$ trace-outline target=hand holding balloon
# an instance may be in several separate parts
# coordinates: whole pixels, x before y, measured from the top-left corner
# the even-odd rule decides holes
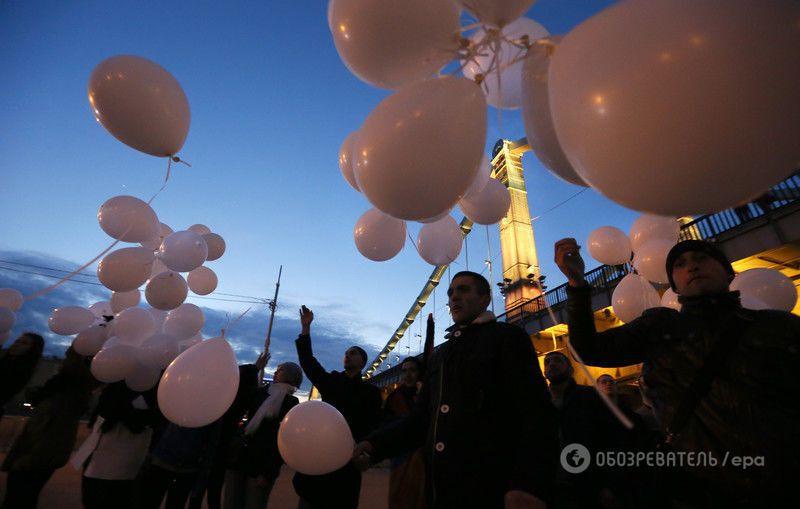
[[[565,238],[556,242],[555,247],[555,262],[561,271],[568,279],[570,286],[582,286],[586,284],[583,275],[585,271],[585,264],[579,252],[580,247],[574,238]]]
[[[314,318],[314,314],[310,309],[303,305],[300,310],[301,334],[306,335],[310,335],[310,326]]]

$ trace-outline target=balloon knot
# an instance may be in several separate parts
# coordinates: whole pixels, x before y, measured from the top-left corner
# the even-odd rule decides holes
[[[177,156],[173,156],[172,155],[171,160],[176,163],[180,163],[189,167],[193,166],[191,164],[181,159]]]

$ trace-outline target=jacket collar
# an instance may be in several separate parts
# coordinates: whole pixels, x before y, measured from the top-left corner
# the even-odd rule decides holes
[[[493,312],[487,310],[483,312],[474,319],[470,324],[466,325],[461,325],[455,324],[446,329],[447,333],[445,336],[446,339],[449,339],[453,332],[457,330],[464,329],[473,325],[476,325],[488,323],[496,321],[496,318]]]
[[[723,311],[738,311],[741,307],[739,291],[731,291],[722,293],[688,297],[678,296],[678,300],[682,305],[681,313],[700,314],[706,314],[710,313],[717,314]]]

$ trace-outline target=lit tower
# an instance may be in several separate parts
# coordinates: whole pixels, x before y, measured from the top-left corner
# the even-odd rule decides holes
[[[506,310],[541,294],[537,284],[540,274],[534,239],[531,219],[521,160],[523,153],[530,149],[526,138],[516,141],[498,140],[492,152],[492,174],[509,188],[511,199],[510,209],[500,223],[500,235],[503,264],[503,288]]]

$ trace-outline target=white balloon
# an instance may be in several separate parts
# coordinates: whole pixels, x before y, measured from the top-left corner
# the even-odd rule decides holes
[[[754,310],[761,310],[770,309],[770,306],[762,300],[752,295],[742,295],[740,298],[741,306],[744,308]]]
[[[201,266],[189,272],[187,277],[188,285],[192,292],[198,295],[207,295],[211,293],[216,289],[218,282],[217,276],[212,269],[204,266]]]
[[[18,311],[22,306],[24,302],[24,298],[21,292],[13,288],[0,288],[0,307],[6,307],[13,311]]]
[[[0,307],[0,333],[5,333],[10,331],[13,327],[16,320],[16,314],[10,309],[6,307]]]
[[[619,282],[612,295],[612,304],[614,312],[621,321],[626,322],[630,322],[637,318],[647,309],[661,306],[661,300],[658,294],[651,284],[644,278],[636,274],[628,274]]]
[[[188,287],[186,282],[182,276],[176,272],[168,271],[157,275],[148,281],[145,291],[145,297],[148,303],[154,308],[166,311],[176,308],[182,304],[188,295]]]
[[[678,241],[680,230],[680,225],[675,217],[667,217],[648,214],[642,214],[634,222],[630,230],[630,240],[632,249],[635,253],[642,245],[651,240],[656,239],[672,240],[673,244]]]
[[[200,332],[194,336],[188,339],[178,341],[178,346],[181,353],[198,344],[199,344],[205,340]]]
[[[495,27],[503,27],[517,19],[521,16],[534,4],[536,0],[457,0],[457,3],[469,12],[482,23]]]
[[[661,306],[671,308],[677,311],[681,312],[682,304],[678,300],[678,295],[669,287],[664,293],[661,298]]]
[[[178,231],[166,237],[159,249],[158,254],[159,259],[170,269],[177,272],[188,272],[200,266],[206,260],[208,253],[208,248],[206,243],[202,236],[194,232],[188,231]]]
[[[351,72],[361,79],[378,87],[392,89],[435,75],[448,61],[453,59],[458,49],[459,31],[459,9],[452,0],[405,0],[401,2],[388,2],[381,0],[332,0],[330,10],[333,39],[340,57]]]
[[[85,308],[76,306],[67,306],[54,309],[48,320],[48,324],[51,331],[60,335],[69,335],[76,334],[85,329],[91,326],[95,319],[94,314],[89,310]]]
[[[407,220],[416,220],[433,217],[454,206],[467,190],[474,179],[482,155],[486,137],[487,113],[485,100],[479,86],[463,78],[443,77],[419,82],[406,86],[383,100],[368,116],[359,132],[354,153],[355,174],[361,191],[375,207],[396,218]]]
[[[125,292],[112,292],[111,300],[110,303],[113,313],[118,313],[124,310],[138,305],[141,300],[141,295],[140,290],[136,289]]]
[[[417,222],[424,224],[432,223],[438,221],[451,214],[453,208],[449,208],[441,213],[431,217],[430,218],[420,219]]]
[[[143,392],[153,388],[158,384],[161,374],[161,370],[159,369],[150,368],[137,364],[132,371],[132,372],[125,377],[125,384],[132,390],[138,392]]]
[[[350,461],[355,443],[350,429],[345,419],[337,409],[327,403],[320,401],[306,401],[292,408],[283,419],[280,426],[277,439],[279,452],[287,465],[299,472],[309,475],[322,475],[339,469]]]
[[[357,249],[364,257],[374,261],[386,261],[397,255],[402,249],[405,243],[406,233],[406,226],[404,221],[390,216],[374,208],[364,213],[357,221],[354,230],[354,238]]]
[[[145,367],[155,369],[164,369],[178,356],[179,352],[178,340],[174,337],[163,333],[157,333],[144,341],[138,348],[136,353],[138,362]]]
[[[153,318],[156,332],[163,332],[163,325],[167,317],[168,311],[154,308],[150,307],[151,308],[146,308]]]
[[[208,252],[206,260],[211,261],[221,258],[225,251],[226,245],[223,237],[215,233],[209,233],[202,236],[207,245]]]
[[[202,329],[205,319],[202,309],[195,305],[190,303],[184,303],[179,306],[168,313],[163,327],[165,333],[179,339],[184,339],[192,337]]]
[[[354,173],[352,162],[352,155],[354,144],[354,138],[358,136],[358,131],[354,131],[345,138],[340,148],[339,155],[339,167],[342,174],[345,179],[352,188],[360,192]]]
[[[421,228],[417,238],[417,248],[420,255],[425,261],[432,265],[446,265],[452,262],[459,256],[462,245],[463,234],[458,224],[451,216],[447,216],[433,223],[427,224]]]
[[[463,197],[467,198],[483,190],[489,180],[492,169],[487,156],[484,153],[472,182]]]
[[[98,353],[107,340],[107,327],[100,325],[94,325],[80,332],[73,341],[72,346],[77,353],[84,356],[92,356]]]
[[[463,67],[462,71],[465,77],[472,80],[478,75],[483,75],[484,79],[482,83],[488,104],[496,108],[509,109],[518,109],[523,103],[522,72],[523,64],[527,49],[511,42],[519,40],[526,36],[530,42],[543,38],[549,35],[548,31],[540,24],[530,18],[519,18],[501,29],[504,40],[491,44],[468,61],[461,60]],[[480,28],[470,38],[473,45],[478,44],[488,36],[484,29]]]
[[[159,250],[158,249],[166,237],[174,232],[171,227],[163,223],[159,223],[158,227],[158,231],[157,235],[146,241],[139,243],[144,247],[153,251]]]
[[[145,282],[150,275],[152,266],[155,259],[153,252],[144,247],[132,247],[119,249],[108,254],[98,263],[97,274],[100,281],[105,287],[118,292],[125,292],[135,290]]]
[[[621,230],[612,226],[602,226],[592,231],[587,240],[587,244],[589,252],[594,259],[606,265],[618,265],[626,263],[631,260],[631,245],[630,240],[626,234]]]
[[[159,223],[156,214],[149,204],[138,198],[132,196],[122,195],[111,198],[102,204],[98,212],[98,221],[103,231],[113,238],[128,242],[144,242],[158,235]]]
[[[498,180],[494,179],[490,179],[481,191],[470,196],[461,199],[458,204],[461,211],[471,220],[475,223],[486,225],[497,223],[506,215],[511,203],[510,193],[504,184]]]
[[[657,283],[665,284],[669,282],[668,276],[666,270],[666,261],[667,255],[670,250],[675,244],[674,240],[662,239],[652,239],[638,247],[634,255],[633,264],[639,274],[648,280]]]
[[[585,187],[588,186],[575,171],[563,151],[555,130],[552,117],[549,94],[549,68],[551,57],[552,46],[560,41],[562,37],[552,37],[546,40],[550,44],[535,44],[529,49],[522,68],[522,111],[526,136],[531,149],[542,164],[555,176],[569,183]]]
[[[119,55],[108,58],[97,65],[90,76],[88,89],[89,101],[97,121],[116,138],[132,148],[157,157],[173,156],[181,149],[187,136],[190,122],[189,104],[185,94],[177,80],[161,66],[145,58],[129,55]]]
[[[93,314],[97,318],[101,318],[104,316],[113,316],[114,314],[110,301],[100,301],[94,303],[88,308]]]
[[[797,289],[791,279],[779,271],[766,268],[753,268],[737,274],[730,286],[731,291],[740,291],[743,302],[746,297],[750,305],[758,305],[757,301],[761,301],[770,309],[777,309],[789,312],[795,307],[797,300]],[[750,309],[759,309],[754,306]]]
[[[710,213],[738,205],[760,195],[795,170],[800,159],[800,72],[800,32],[797,27],[800,5],[796,0],[711,0],[688,2],[669,0],[627,0],[607,8],[568,32],[555,52],[550,67],[550,100],[558,138],[575,171],[591,186],[615,202],[632,209],[677,216]]]
[[[201,236],[208,234],[212,232],[210,228],[208,226],[201,224],[195,224],[186,229]]]
[[[92,360],[90,368],[92,375],[98,380],[104,383],[113,383],[123,379],[133,372],[136,366],[135,357],[135,347],[121,342],[114,342],[110,344],[111,340],[110,338],[104,347],[96,354]]]
[[[202,342],[180,354],[167,368],[163,375],[158,390],[158,399],[159,407],[167,419],[181,427],[201,427],[214,421],[225,413],[235,398],[239,383],[239,370],[233,350],[222,336]]]
[[[151,278],[159,274],[171,270],[162,262],[156,257],[151,269],[150,276]]]
[[[153,334],[155,330],[155,322],[152,316],[148,310],[140,307],[130,307],[120,312],[113,321],[114,333],[122,341],[129,344],[138,345],[145,339]]]

